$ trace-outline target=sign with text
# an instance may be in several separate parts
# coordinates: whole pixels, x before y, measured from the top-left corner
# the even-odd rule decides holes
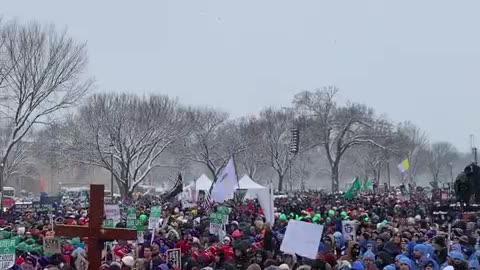
[[[59,239],[55,238],[44,238],[43,241],[43,248],[44,252],[52,254],[61,254],[61,247]]]
[[[113,219],[106,219],[103,221],[103,225],[101,225],[105,228],[113,228],[115,227],[115,223]]]
[[[161,207],[159,206],[153,206],[150,211],[149,221],[148,228],[150,230],[152,230],[156,228],[158,223],[159,223],[161,215]]]
[[[171,249],[167,250],[166,255],[167,253],[167,261],[176,269],[182,269],[181,258],[181,250],[177,248],[175,249]]]
[[[228,215],[226,215],[223,213],[216,212],[210,214],[210,224],[209,231],[211,234],[215,234],[217,235],[223,230],[223,226],[228,223]]]
[[[12,267],[15,263],[15,240],[13,239],[9,239],[5,240],[0,240],[0,269],[8,269]]]
[[[356,228],[357,224],[356,221],[349,221],[345,220],[343,221],[342,222],[342,233],[344,237],[345,240],[350,241],[356,241]]]
[[[77,270],[88,270],[89,264],[89,262],[82,256],[78,256],[75,262],[75,266]]]
[[[129,229],[136,229],[137,227],[137,216],[135,208],[136,207],[130,206],[127,208],[127,210],[126,227]]]
[[[105,205],[104,208],[105,215],[107,220],[109,219],[113,220],[114,224],[114,226],[121,221],[121,217],[120,208],[118,205]]]

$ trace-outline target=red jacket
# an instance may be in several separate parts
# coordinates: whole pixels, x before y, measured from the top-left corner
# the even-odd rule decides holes
[[[180,241],[175,244],[175,248],[177,248],[181,249],[181,253],[184,254],[188,253],[188,252],[190,248],[189,243],[190,242],[186,240],[182,240]]]

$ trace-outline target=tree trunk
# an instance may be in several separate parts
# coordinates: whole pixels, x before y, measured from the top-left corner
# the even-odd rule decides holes
[[[121,198],[128,198],[128,189],[124,183],[117,182],[119,187],[119,192],[121,196]]]
[[[3,192],[3,189],[6,184],[5,169],[5,168],[4,164],[6,164],[6,157],[4,157],[2,163],[0,165],[0,192]],[[3,206],[2,204],[1,206]]]
[[[129,192],[129,181],[128,177],[127,172],[126,170],[122,168],[120,174],[120,176],[123,182],[117,181],[120,191],[122,198],[131,198],[131,196],[132,192]]]
[[[278,177],[279,177],[278,180],[278,190],[280,193],[283,189],[284,180],[284,176],[279,174]]]
[[[376,169],[372,172],[374,172],[375,183],[378,185],[380,185],[381,179],[381,169],[379,168],[380,169]]]
[[[332,193],[335,193],[339,191],[339,169],[338,162],[335,162],[332,167],[331,170],[332,189]]]

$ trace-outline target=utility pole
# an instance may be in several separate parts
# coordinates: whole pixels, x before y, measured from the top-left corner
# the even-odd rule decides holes
[[[387,174],[388,186],[389,192],[391,189],[391,181],[390,168],[390,164],[388,160],[386,164],[387,168],[386,168],[387,170]]]
[[[114,195],[114,172],[113,174],[114,167],[113,160],[114,162],[113,155],[114,147],[113,142],[110,146],[110,153],[111,169],[110,190],[111,196],[113,199]]]
[[[3,184],[4,178],[4,163],[0,163],[0,195],[1,193],[0,200],[0,214],[3,218],[4,211],[3,210],[3,192],[4,182]]]
[[[474,163],[477,164],[477,149],[475,145],[475,139],[474,135],[470,135],[471,145],[473,160]]]

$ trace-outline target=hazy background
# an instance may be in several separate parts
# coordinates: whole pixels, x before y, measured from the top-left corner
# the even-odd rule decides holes
[[[264,107],[289,105],[294,94],[302,90],[310,90],[332,84],[340,87],[342,100],[350,100],[367,104],[394,121],[410,120],[424,130],[432,141],[450,141],[461,151],[469,151],[469,134],[480,135],[480,127],[477,123],[480,77],[477,73],[480,68],[480,38],[478,34],[480,1],[405,1],[397,2],[375,1],[303,1],[299,2],[272,0],[258,1],[92,1],[2,1],[0,13],[4,18],[55,24],[59,28],[66,28],[75,39],[87,41],[90,59],[89,71],[97,80],[97,91],[127,91],[139,93],[160,93],[178,97],[182,103],[210,106],[225,110],[235,117],[256,113]]]
[[[253,113],[267,105],[281,105],[289,103],[293,94],[300,90],[317,88],[327,84],[340,86],[343,98],[368,104],[397,122],[408,118],[425,129],[433,140],[448,140],[464,152],[469,146],[469,134],[480,134],[476,111],[479,97],[480,37],[475,33],[480,22],[478,1],[403,1],[394,3],[382,1],[304,1],[296,3],[289,1],[139,1],[33,1],[3,1],[0,13],[7,18],[17,18],[22,21],[36,20],[67,28],[72,36],[88,42],[90,57],[90,71],[97,77],[99,90],[121,90],[165,93],[179,97],[182,102],[194,104],[207,104],[224,109],[237,116]]]

